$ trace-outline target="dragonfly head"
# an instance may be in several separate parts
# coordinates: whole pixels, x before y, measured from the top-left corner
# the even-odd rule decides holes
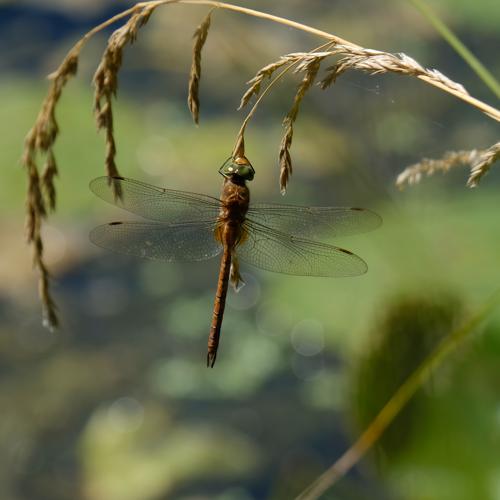
[[[223,164],[219,170],[219,173],[226,178],[243,181],[249,181],[253,180],[255,174],[255,170],[247,158],[243,156],[235,158],[231,157]]]

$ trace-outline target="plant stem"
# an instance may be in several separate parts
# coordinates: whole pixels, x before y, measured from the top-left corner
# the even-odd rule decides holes
[[[437,346],[396,391],[353,445],[329,468],[298,496],[295,500],[315,500],[348,472],[366,453],[380,437],[406,404],[416,392],[429,378],[432,373],[453,350],[500,304],[500,289],[464,324],[450,334]]]
[[[464,60],[472,69],[481,80],[490,88],[497,98],[500,98],[500,84],[493,75],[469,49],[464,44],[454,33],[423,0],[409,0],[434,27],[438,32],[449,44]]]
[[[352,46],[356,46],[355,44],[330,33],[314,28],[310,26],[277,16],[264,12],[224,2],[220,2],[215,0],[151,0],[135,4],[142,7],[148,5],[155,5],[159,6],[164,4],[173,3],[208,5],[249,15],[251,16],[269,20],[277,23],[286,25],[335,42],[335,43]]]

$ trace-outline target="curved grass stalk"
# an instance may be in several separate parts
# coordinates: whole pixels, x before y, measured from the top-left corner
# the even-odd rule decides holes
[[[264,12],[228,3],[211,0],[154,0],[147,2],[142,2],[136,5],[143,7],[147,5],[152,5],[159,6],[164,4],[175,3],[203,5],[207,5],[233,11],[285,25],[311,34],[354,49],[361,49],[362,47],[335,35],[298,22]],[[468,94],[449,87],[440,82],[425,75],[418,75],[417,78],[431,85],[451,94],[460,99],[477,108],[496,121],[500,121],[500,110],[497,109],[473,97]]]
[[[471,68],[490,90],[494,93],[497,98],[500,98],[500,84],[493,75],[454,33],[438,16],[424,0],[409,0],[435,28],[442,37],[462,58]]]
[[[406,380],[393,395],[372,421],[354,444],[329,468],[298,496],[295,500],[314,500],[318,498],[347,473],[366,453],[377,441],[390,424],[420,387],[428,380],[432,373],[459,344],[476,329],[479,325],[500,303],[500,290],[498,290],[470,319],[459,328],[448,335],[428,356]]]
[[[152,1],[140,2],[126,10],[116,15],[92,29],[88,32],[69,50],[68,54],[72,54],[81,50],[86,42],[94,35],[118,21],[146,7],[158,7],[164,5],[176,3],[199,5],[205,5],[232,11],[264,19],[291,27],[311,34],[319,37],[328,39],[331,42],[356,49],[361,49],[362,47],[356,44],[335,35],[312,27],[301,23],[260,11],[223,2],[212,0],[150,0]],[[441,83],[432,79],[425,75],[415,76],[423,81],[455,96],[480,110],[496,121],[500,121],[500,110],[497,109],[465,93],[452,89]],[[53,73],[57,75],[57,70]]]

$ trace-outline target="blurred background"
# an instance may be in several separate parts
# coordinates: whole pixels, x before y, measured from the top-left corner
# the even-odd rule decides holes
[[[70,46],[92,27],[132,4],[114,0],[5,0],[0,3],[0,158],[2,169],[0,188],[0,498],[12,500],[292,499],[350,445],[395,390],[432,348],[487,299],[500,283],[498,204],[500,169],[495,166],[475,191],[465,188],[467,171],[457,169],[399,193],[394,187],[395,177],[404,167],[425,157],[439,157],[447,150],[485,148],[498,140],[498,125],[469,106],[414,79],[393,75],[371,77],[348,72],[326,93],[314,87],[305,98],[295,130],[292,152],[295,170],[286,198],[279,196],[277,155],[282,132],[281,121],[292,101],[298,78],[287,77],[263,102],[246,135],[247,153],[257,172],[251,186],[253,200],[302,204],[363,206],[379,212],[385,222],[378,231],[334,242],[360,254],[370,265],[368,274],[352,279],[305,278],[266,273],[243,265],[246,285],[239,294],[229,293],[218,360],[213,371],[205,368],[206,343],[217,279],[218,259],[186,266],[144,261],[113,255],[92,246],[87,237],[91,227],[112,220],[134,218],[92,196],[88,182],[103,173],[104,139],[93,124],[91,79],[111,29],[95,37],[81,54],[78,77],[67,86],[57,114],[61,133],[55,149],[60,169],[57,212],[45,227],[46,252],[63,327],[53,334],[42,327],[37,285],[23,231],[25,176],[19,164],[24,136],[32,125],[48,86],[45,76],[55,69]],[[193,125],[186,104],[193,31],[208,11],[205,7],[174,5],[157,10],[132,47],[127,47],[114,114],[121,174],[157,185],[217,196],[222,181],[216,170],[231,152],[244,112],[236,112],[245,84],[259,68],[285,53],[314,48],[319,40],[282,26],[224,11],[216,11],[203,55],[200,128]],[[323,499],[500,500],[500,316],[496,314],[434,373],[368,456]],[[240,4],[304,22],[370,48],[404,53],[464,84],[471,94],[497,107],[498,101],[409,2],[356,0],[267,2],[256,0]],[[496,0],[436,0],[431,4],[497,78],[500,74],[499,45],[500,9]]]

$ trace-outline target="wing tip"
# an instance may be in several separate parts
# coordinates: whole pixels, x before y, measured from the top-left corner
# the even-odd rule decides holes
[[[373,221],[373,225],[371,226],[370,231],[379,228],[383,223],[383,218],[376,212],[370,209],[365,209],[365,211],[369,213],[371,216]]]
[[[117,222],[113,222],[102,224],[93,228],[89,233],[89,239],[90,241],[98,246],[106,248],[100,241],[100,236],[103,230],[104,230],[110,226],[116,226],[124,224],[124,223],[120,221],[115,221]]]
[[[102,181],[106,181],[107,185],[111,184],[112,179],[113,180],[122,181],[128,180],[126,178],[121,176],[116,175],[114,176],[99,176],[92,179],[89,183],[89,187],[92,188],[92,186],[102,182]]]
[[[365,275],[368,271],[368,265],[366,261],[358,255],[356,254],[351,254],[355,257],[356,257],[360,267],[357,273],[358,274],[353,274],[353,276],[360,276]]]
[[[377,224],[378,225],[374,227],[377,227],[382,224],[383,220],[381,216],[376,212],[368,208],[358,207],[351,207],[350,209],[354,211],[364,212],[370,214],[376,222]]]

